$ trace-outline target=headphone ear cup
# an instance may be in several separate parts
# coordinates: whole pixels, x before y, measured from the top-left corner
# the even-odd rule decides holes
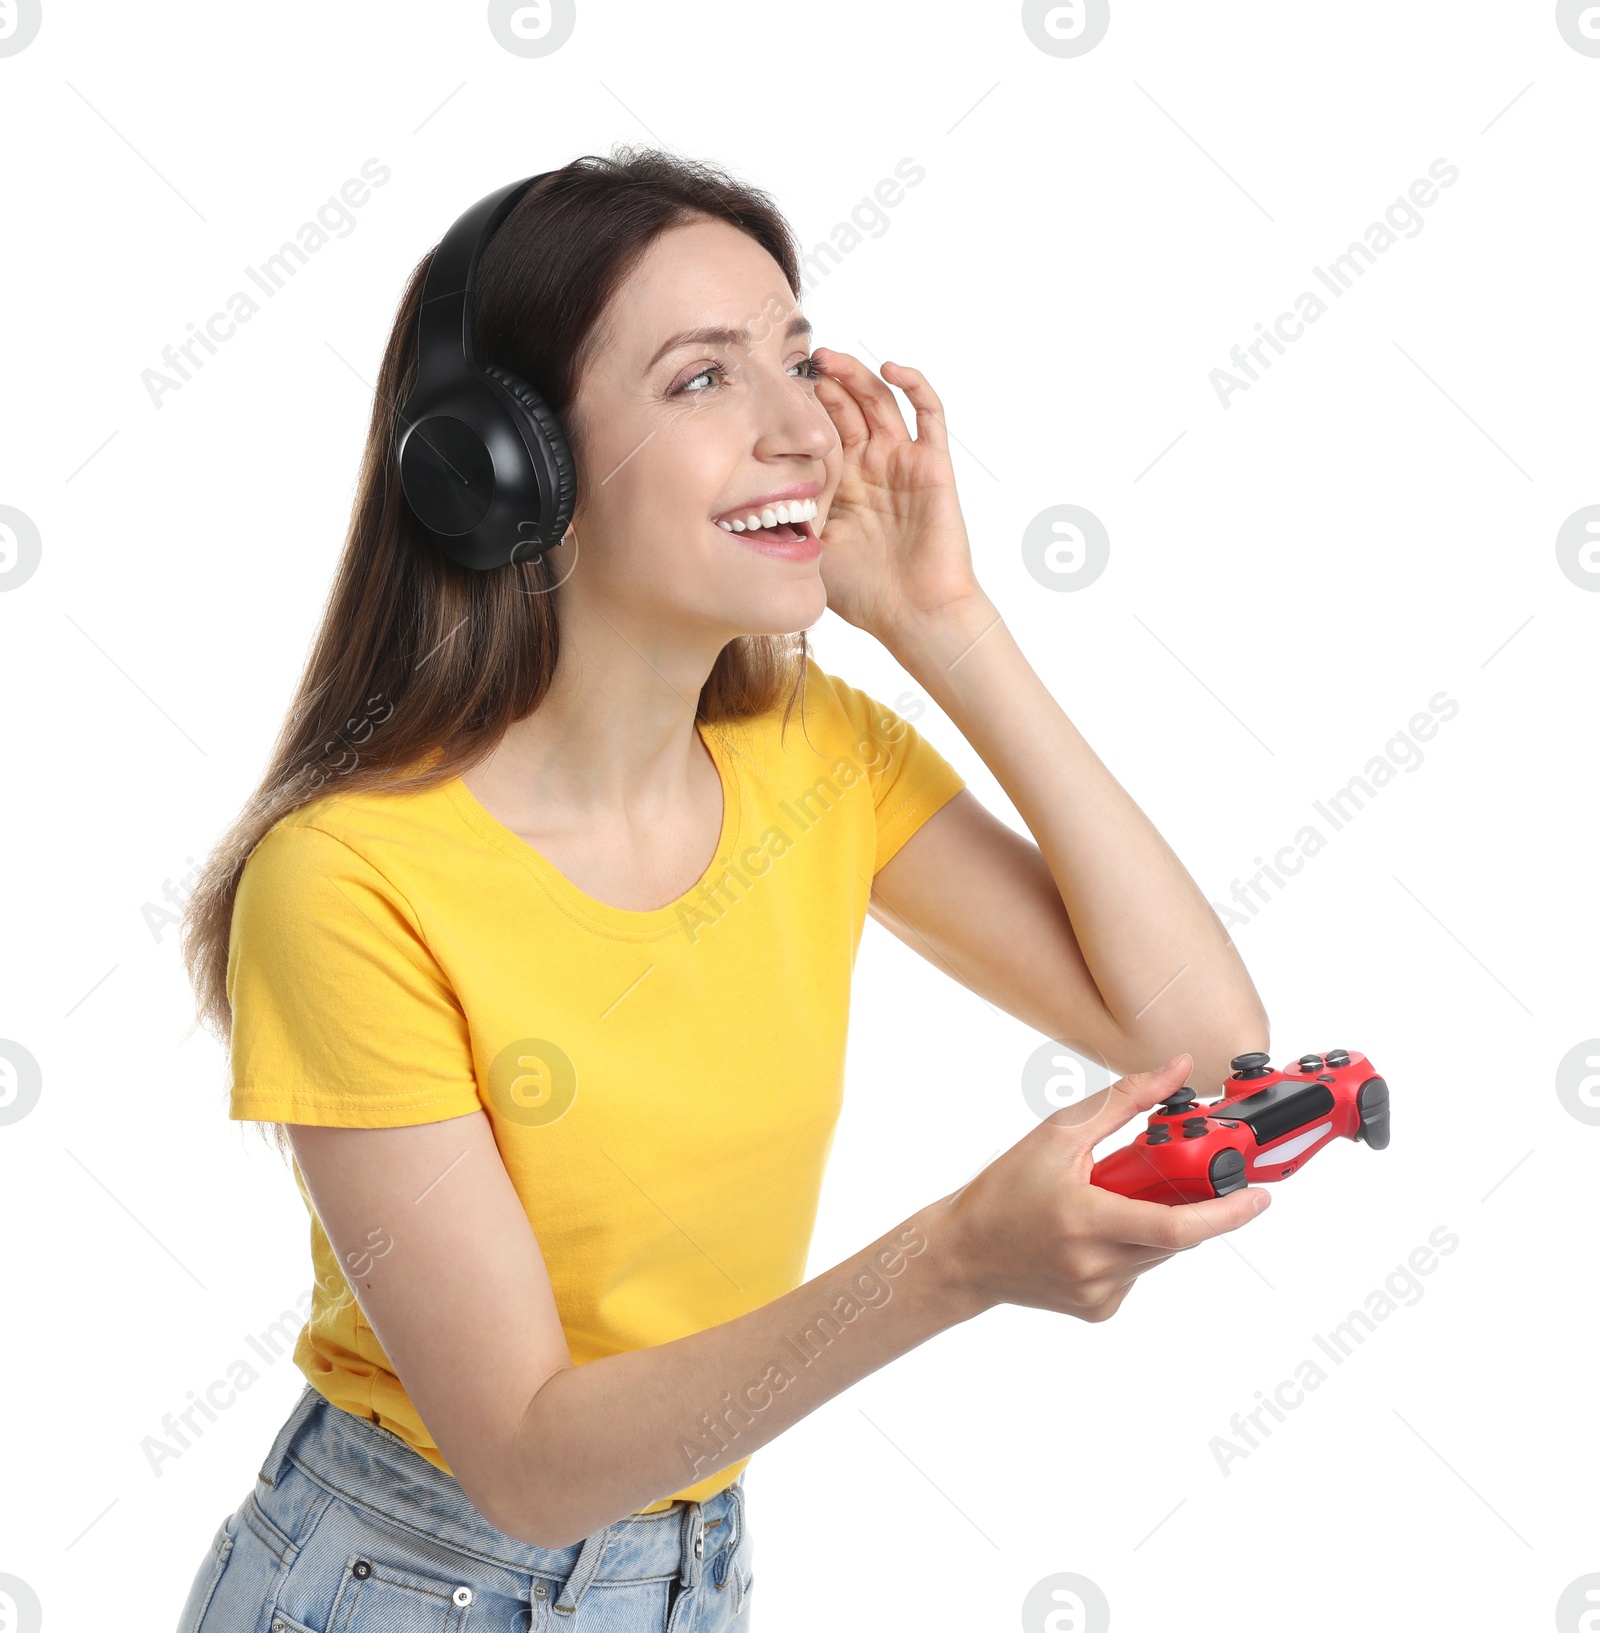
[[[516,402],[531,422],[536,434],[550,452],[557,476],[555,510],[548,533],[551,546],[559,544],[567,531],[575,507],[576,489],[575,465],[567,439],[559,420],[540,396],[516,374],[497,365],[483,365],[481,372],[498,383]]]

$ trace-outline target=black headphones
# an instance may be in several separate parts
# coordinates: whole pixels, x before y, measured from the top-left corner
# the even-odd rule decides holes
[[[478,262],[490,236],[524,193],[551,171],[510,184],[486,196],[459,217],[440,242],[426,275],[418,321],[418,359],[415,385],[398,414],[393,444],[406,503],[443,553],[463,567],[481,571],[539,558],[562,543],[575,506],[576,484],[572,454],[558,418],[533,388],[509,370],[475,362],[472,339],[472,308]]]

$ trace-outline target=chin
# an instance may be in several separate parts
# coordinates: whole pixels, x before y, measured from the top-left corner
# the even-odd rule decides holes
[[[758,599],[742,599],[742,605],[729,609],[728,623],[743,635],[787,635],[811,628],[822,617],[827,605],[826,590],[819,579],[768,592]]]

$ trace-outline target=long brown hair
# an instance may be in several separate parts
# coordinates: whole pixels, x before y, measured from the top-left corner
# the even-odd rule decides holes
[[[180,925],[183,956],[197,999],[197,1020],[226,1042],[232,1025],[226,978],[233,905],[244,864],[264,834],[338,777],[340,790],[416,791],[456,776],[488,755],[508,727],[537,708],[552,681],[560,645],[553,595],[562,555],[480,573],[454,565],[432,546],[405,504],[391,445],[395,413],[415,379],[417,315],[431,250],[408,279],[383,356],[349,529],[309,657],[260,783],[206,860]],[[531,384],[562,419],[582,471],[582,428],[569,413],[578,380],[601,335],[599,321],[610,298],[661,232],[696,217],[722,218],[748,233],[773,256],[794,294],[800,293],[798,255],[791,230],[770,197],[713,166],[647,148],[617,147],[610,156],[578,157],[525,194],[492,237],[480,263],[472,322],[476,358],[509,368]],[[699,696],[698,714],[710,723],[764,713],[789,689],[783,720],[802,695],[808,647],[803,633],[736,637],[721,650]]]

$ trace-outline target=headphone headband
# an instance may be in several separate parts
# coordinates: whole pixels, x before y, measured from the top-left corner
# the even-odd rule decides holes
[[[470,366],[476,362],[472,336],[472,313],[479,260],[491,236],[522,196],[550,171],[511,184],[481,199],[455,222],[438,245],[425,280],[419,317],[418,386],[424,385],[423,368],[451,367],[458,360]]]
[[[406,502],[441,551],[462,566],[481,571],[531,559],[562,543],[575,504],[576,486],[572,457],[560,422],[537,392],[509,369],[477,363],[471,337],[478,261],[492,234],[527,191],[553,172],[547,171],[505,186],[479,200],[452,225],[436,249],[425,278],[417,322],[416,383],[397,415],[393,444]]]

